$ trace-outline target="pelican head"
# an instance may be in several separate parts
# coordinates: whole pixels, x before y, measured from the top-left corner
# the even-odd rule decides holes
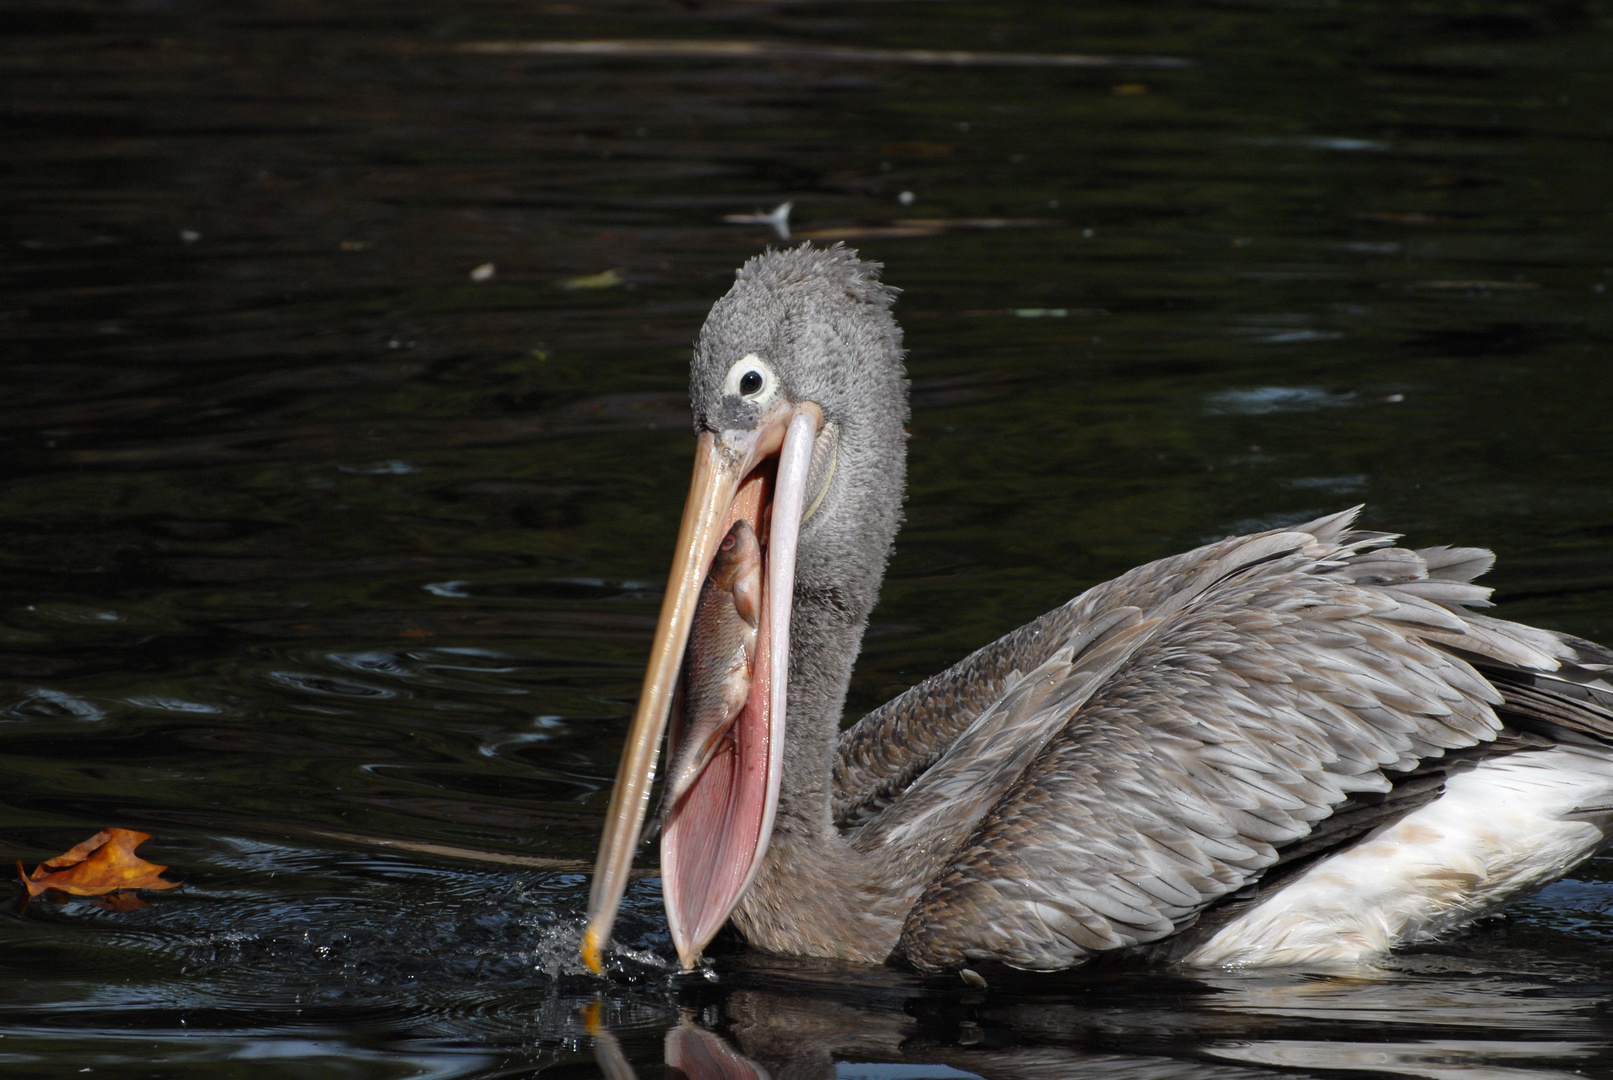
[[[804,247],[756,256],[739,270],[733,288],[713,307],[698,338],[691,368],[691,401],[696,439],[694,470],[640,698],[617,775],[593,882],[582,956],[596,973],[623,893],[647,807],[661,737],[676,708],[683,663],[701,590],[719,544],[736,520],[747,520],[763,541],[763,590],[749,697],[730,728],[664,796],[663,887],[671,932],[683,966],[691,968],[754,880],[775,829],[821,829],[827,820],[828,765],[849,675],[898,523],[905,473],[906,388],[899,329],[889,311],[894,292],[878,281],[878,266],[839,246],[826,250]]]

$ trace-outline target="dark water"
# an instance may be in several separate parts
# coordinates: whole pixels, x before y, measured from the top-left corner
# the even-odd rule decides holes
[[[691,455],[683,391],[690,340],[737,264],[775,239],[769,227],[724,222],[792,199],[794,235],[853,243],[900,287],[915,395],[908,518],[851,696],[853,715],[1091,583],[1210,538],[1364,502],[1369,525],[1500,551],[1493,582],[1508,615],[1613,642],[1613,8],[1606,3],[663,4],[22,2],[1,14],[0,354],[0,857],[34,863],[111,824],[152,832],[144,853],[186,880],[141,911],[111,914],[80,901],[0,918],[0,1068],[9,1076],[417,1077],[663,1074],[663,1042],[749,1058],[775,1077],[1126,1077],[1389,1076],[1519,1078],[1613,1075],[1613,860],[1603,856],[1499,920],[1355,978],[1098,970],[988,990],[733,953],[708,976],[675,977],[653,875],[633,886],[608,982],[585,977],[573,956],[594,845],[654,618]],[[773,42],[774,53],[611,56],[464,50],[468,42]],[[915,63],[912,49],[1121,56],[1107,65]]]

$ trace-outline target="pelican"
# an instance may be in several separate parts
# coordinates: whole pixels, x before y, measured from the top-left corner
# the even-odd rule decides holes
[[[1613,825],[1613,652],[1588,641],[1483,615],[1490,552],[1463,547],[1400,548],[1395,535],[1353,528],[1356,511],[1209,544],[1100,584],[913,687],[840,733],[846,688],[898,525],[905,480],[907,393],[901,337],[878,266],[845,249],[804,246],[751,258],[705,320],[691,361],[695,466],[643,687],[617,775],[596,868],[581,951],[597,973],[647,813],[659,744],[670,720],[677,755],[691,623],[713,555],[735,521],[746,520],[763,539],[760,611],[745,702],[720,735],[683,749],[661,804],[661,872],[670,933],[686,969],[729,920],[752,946],[770,952],[961,974],[973,982],[983,964],[1046,972],[1126,949],[1188,965],[1350,966],[1453,929],[1559,877],[1603,846]]]

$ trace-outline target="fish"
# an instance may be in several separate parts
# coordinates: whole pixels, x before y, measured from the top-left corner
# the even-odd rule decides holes
[[[762,591],[762,550],[758,537],[748,521],[737,520],[720,543],[697,604],[684,669],[683,721],[674,731],[663,808],[668,809],[688,790],[745,706],[752,687]]]

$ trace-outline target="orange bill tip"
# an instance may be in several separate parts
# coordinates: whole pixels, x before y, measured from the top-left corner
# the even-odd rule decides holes
[[[601,952],[601,944],[594,928],[590,926],[585,932],[580,952],[584,963],[590,971],[596,975],[603,975],[603,968]]]

